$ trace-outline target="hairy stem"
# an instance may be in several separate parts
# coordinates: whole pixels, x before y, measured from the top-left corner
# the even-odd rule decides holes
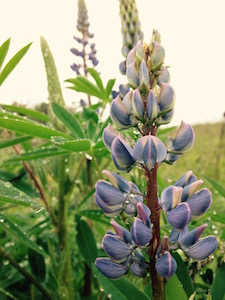
[[[33,275],[28,272],[16,261],[14,259],[11,255],[6,252],[5,252],[4,248],[0,246],[0,256],[9,261],[10,264],[15,268],[29,281],[41,292],[44,297],[44,299],[48,299],[53,300],[52,296],[48,293],[48,292],[39,282]]]
[[[67,218],[68,212],[68,202],[65,198],[65,184],[66,178],[65,165],[65,161],[64,157],[60,157],[58,165],[58,182],[59,184],[58,199],[59,216],[58,221],[58,230],[59,248],[61,253],[66,253],[66,261],[64,267],[62,279],[63,283],[66,288],[68,292],[69,298],[64,294],[60,295],[60,299],[75,299],[73,284],[73,279],[71,262],[71,258],[69,242],[68,237],[68,222]]]

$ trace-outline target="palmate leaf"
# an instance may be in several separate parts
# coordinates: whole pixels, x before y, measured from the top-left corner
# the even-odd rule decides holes
[[[6,216],[0,212],[0,227],[1,227],[7,232],[8,232],[17,239],[18,239],[19,242],[23,244],[27,247],[31,249],[45,257],[47,256],[47,254],[42,247],[39,246],[28,237],[18,226],[18,225],[13,222]]]
[[[107,85],[105,91],[105,95],[106,99],[109,98],[109,97],[111,93],[116,80],[117,79],[110,79],[107,83]]]
[[[10,39],[6,40],[0,47],[0,70],[1,68],[3,63],[8,52],[9,47],[10,43]]]
[[[4,81],[16,66],[20,61],[26,53],[30,47],[32,43],[30,43],[17,52],[10,60],[5,66],[1,72],[0,75],[0,87]]]
[[[87,69],[88,71],[94,79],[96,82],[96,83],[101,91],[104,92],[104,90],[103,83],[99,74],[96,70],[92,68],[89,68]]]
[[[20,115],[26,116],[26,117],[34,119],[41,122],[48,122],[49,120],[49,116],[36,110],[34,110],[26,108],[20,106],[12,105],[3,105],[5,104],[1,105],[3,108],[4,109],[11,112],[18,113]]]
[[[65,108],[58,104],[53,102],[52,104],[52,108],[54,113],[57,117],[64,125],[66,127],[67,127],[74,136],[80,138],[84,138],[84,134],[82,130],[81,126],[79,122],[72,114],[68,112]]]
[[[72,138],[62,132],[57,131],[45,126],[41,125],[40,125],[26,121],[14,119],[5,119],[4,117],[0,117],[0,127],[1,127],[21,133],[30,135],[31,136],[37,137],[50,140],[52,136],[61,136],[65,138],[71,139]]]

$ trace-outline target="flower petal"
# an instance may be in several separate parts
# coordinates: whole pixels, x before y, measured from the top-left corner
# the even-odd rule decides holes
[[[125,202],[126,198],[124,196],[122,192],[117,189],[112,185],[108,182],[104,180],[98,180],[95,186],[96,192],[95,194],[99,194],[98,195],[107,205],[112,206],[121,205]]]
[[[203,188],[198,192],[193,195],[187,202],[190,207],[192,215],[195,216],[200,216],[204,214],[209,208],[211,206],[212,200],[212,194],[207,188]]]
[[[107,234],[103,237],[102,242],[102,246],[105,252],[114,260],[122,260],[126,258],[131,254],[132,250],[132,248],[118,237],[108,234]]]
[[[161,277],[165,278],[169,278],[176,272],[177,266],[176,260],[172,257],[169,251],[165,251],[163,255],[157,258],[156,264],[155,267],[157,272]]]
[[[202,233],[205,229],[207,226],[207,224],[204,224],[196,228],[190,232],[185,234],[181,233],[180,236],[180,241],[182,248],[186,248],[191,246],[195,244],[199,239]]]
[[[183,202],[188,200],[197,190],[202,184],[203,182],[203,180],[199,180],[195,181],[188,185],[183,188],[183,190],[181,200]]]
[[[218,239],[214,236],[208,236],[200,240],[192,246],[186,249],[184,249],[184,252],[190,257],[196,260],[203,260],[205,259],[211,254],[215,251],[218,245]]]
[[[119,133],[113,128],[111,124],[107,124],[109,125],[104,129],[102,137],[103,137],[103,140],[104,144],[109,151],[111,151],[111,147],[113,140],[117,137]]]
[[[128,268],[129,267],[124,264],[119,264],[114,262],[110,259],[106,258],[97,258],[95,262],[95,264],[96,266],[103,275],[112,279],[117,279],[124,275],[127,272]]]
[[[106,203],[101,199],[97,193],[95,193],[95,199],[96,203],[102,210],[105,214],[106,216],[113,217],[118,216],[123,210],[123,206],[110,206],[106,205]]]
[[[147,265],[145,263],[141,262],[133,262],[130,266],[130,270],[135,276],[140,277],[144,277],[146,275],[147,269]]]
[[[191,170],[187,172],[177,180],[175,184],[174,184],[175,186],[184,187],[194,182],[195,181],[197,181],[197,179],[195,175],[193,174]]]
[[[171,225],[177,229],[181,230],[182,229],[188,224],[191,218],[191,210],[188,204],[184,202],[179,204],[173,209],[167,213],[167,220]]]
[[[141,202],[138,202],[137,205],[138,216],[142,221],[144,224],[150,228],[151,223],[150,220],[151,211],[150,210],[146,205]]]
[[[163,190],[161,194],[161,201],[162,209],[167,212],[171,210],[177,206],[181,201],[182,189],[181,187],[171,186],[169,186]]]
[[[127,128],[131,126],[130,114],[128,110],[127,110],[119,96],[117,96],[112,102],[110,110],[110,115],[112,120],[117,127],[123,129],[123,128]]]
[[[148,90],[150,86],[150,82],[149,73],[144,59],[143,58],[140,65],[139,74],[139,85],[142,92],[144,92],[148,91]]]
[[[150,242],[152,238],[152,233],[150,228],[144,224],[143,223],[140,219],[136,218],[135,218],[130,230],[133,241],[139,246],[145,246],[150,243]]]
[[[114,187],[118,189],[122,192],[129,193],[131,188],[130,189],[129,183],[125,178],[120,175],[117,174],[106,170],[103,170],[102,172],[110,181]]]
[[[195,138],[195,134],[193,129],[190,124],[188,124],[182,121],[180,125],[175,134],[175,138],[173,140],[172,150],[175,151],[180,152],[184,152],[191,149],[194,143]]]
[[[159,109],[158,107],[158,103],[156,98],[152,90],[150,88],[147,100],[146,108],[147,116],[150,122],[151,121],[152,121],[157,118]]]
[[[138,87],[139,83],[139,78],[136,68],[136,64],[135,62],[131,62],[131,63],[127,65],[126,76],[127,76],[127,80],[130,86],[134,89],[136,89]]]
[[[140,121],[144,121],[145,114],[145,110],[144,103],[141,96],[140,89],[141,88],[138,88],[134,91],[132,101],[133,112],[136,118],[140,120]]]
[[[160,86],[160,88],[161,88],[159,97],[158,101],[159,105],[160,113],[163,114],[167,113],[173,108],[175,100],[174,90],[172,88],[168,83],[164,83],[162,82]]]

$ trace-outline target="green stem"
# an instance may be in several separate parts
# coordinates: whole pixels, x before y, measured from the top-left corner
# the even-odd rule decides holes
[[[6,252],[5,252],[4,248],[0,246],[0,256],[1,256],[6,260],[15,268],[30,282],[35,285],[36,288],[41,292],[44,297],[44,299],[48,299],[53,300],[52,296],[48,293],[48,292],[39,282],[33,275],[28,272],[24,268],[20,266],[20,264],[16,261],[14,259],[11,255]]]
[[[71,261],[70,247],[68,237],[68,219],[67,221],[68,213],[68,202],[65,197],[65,184],[66,180],[65,163],[65,158],[60,156],[58,166],[58,185],[59,183],[58,200],[59,215],[58,222],[58,230],[59,248],[61,253],[66,253],[66,260],[62,274],[63,284],[68,292],[69,299],[65,293],[61,294],[59,298],[65,300],[75,299],[73,284],[73,279]]]

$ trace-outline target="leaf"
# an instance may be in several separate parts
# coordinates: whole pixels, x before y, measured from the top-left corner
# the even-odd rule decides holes
[[[78,209],[87,202],[88,199],[94,194],[95,190],[95,188],[93,188],[83,199],[77,206],[77,210]]]
[[[106,89],[105,92],[105,97],[108,98],[109,98],[109,97],[111,93],[116,80],[117,79],[110,79],[107,83]]]
[[[102,211],[98,210],[81,210],[83,211],[79,211],[79,214],[86,217],[87,218],[94,221],[99,222],[104,224],[109,225],[109,221],[104,215]]]
[[[2,107],[6,110],[11,112],[15,112],[21,115],[29,117],[37,120],[43,122],[48,122],[49,120],[49,116],[36,110],[34,110],[18,106],[14,105],[4,105],[3,103]]]
[[[27,152],[24,153],[19,156],[16,156],[12,158],[5,161],[4,162],[4,163],[8,163],[20,161],[26,161],[39,159],[53,156],[64,155],[68,153],[68,151],[59,149],[60,148],[54,147],[45,147],[45,148]]]
[[[89,68],[87,69],[88,71],[94,79],[96,82],[99,88],[103,93],[104,91],[103,83],[99,74],[96,70],[92,68]]]
[[[17,52],[13,57],[6,65],[2,71],[0,75],[0,87],[4,81],[7,77],[12,71],[20,61],[26,53],[31,45],[33,43],[30,43]]]
[[[71,139],[72,138],[63,133],[42,125],[38,125],[30,122],[19,120],[9,119],[5,119],[1,117],[0,118],[0,127],[1,127],[21,133],[30,135],[31,136],[39,137],[41,138],[50,140],[52,136],[61,136],[65,138]]]
[[[79,75],[75,78],[74,78],[66,80],[66,82],[69,82],[73,84],[73,86],[68,88],[70,88],[76,90],[76,91],[85,93],[89,95],[94,96],[101,99],[105,97],[104,96],[102,92],[91,82],[85,77],[80,75]]]
[[[188,299],[186,294],[176,274],[174,274],[167,282],[165,288],[166,300],[172,300],[177,299],[182,300],[186,300]]]
[[[5,182],[1,180],[0,181],[0,202],[7,203],[17,204],[25,206],[29,206],[35,210],[38,210],[42,208],[42,207],[37,204],[34,200],[25,194],[25,193],[14,187],[12,185],[10,182]]]
[[[94,262],[98,255],[98,251],[93,233],[86,221],[85,221],[77,216],[76,220],[77,222],[77,241],[80,252],[82,255],[85,261],[91,269],[92,266],[93,261]]]
[[[213,282],[211,290],[212,300],[223,299],[224,299],[225,291],[224,279],[225,277],[225,264],[224,264],[217,270],[214,281]]]
[[[1,68],[3,63],[8,52],[9,47],[10,43],[10,38],[4,42],[0,47],[0,70]]]
[[[98,116],[97,113],[93,110],[89,108],[84,108],[82,114],[83,118],[87,121],[90,121],[88,120],[93,119],[97,124],[98,120]]]
[[[18,225],[13,222],[7,217],[0,212],[0,227],[4,228],[4,230],[8,232],[13,236],[19,240],[19,242],[43,256],[46,257],[47,257],[47,255],[43,248],[38,246],[38,245],[29,238],[18,226]]]
[[[211,214],[211,220],[218,222],[222,224],[225,224],[225,215],[223,214],[218,213],[214,214]]]
[[[0,287],[0,292],[7,296],[9,298],[15,300],[20,300],[7,291]]]
[[[208,177],[204,176],[204,177],[215,189],[221,196],[225,198],[225,190],[222,186],[212,179]]]
[[[81,126],[76,118],[64,108],[58,104],[53,102],[52,105],[53,112],[55,113],[55,114],[65,126],[66,127],[69,129],[74,136],[80,138],[84,138],[84,134],[82,130]]]
[[[90,140],[84,139],[77,140],[73,140],[67,141],[69,140],[63,140],[60,138],[56,137],[52,137],[52,141],[59,147],[68,151],[75,152],[79,152],[86,151],[90,150],[91,146],[91,144]]]
[[[18,137],[5,140],[1,141],[0,142],[0,149],[15,145],[31,139],[34,137],[28,136],[20,136],[22,137]]]
[[[44,257],[32,249],[29,249],[28,254],[29,263],[32,273],[39,282],[43,282],[45,280],[46,270]]]
[[[104,291],[108,296],[111,295],[110,299],[115,300],[121,299],[132,300],[150,300],[150,298],[144,293],[140,290],[134,285],[125,278],[123,278],[116,280],[112,280],[106,277],[99,271],[95,265],[93,265],[93,269],[94,273],[96,276],[99,283],[104,290]]]
[[[177,267],[176,274],[178,278],[183,285],[183,287],[188,297],[190,297],[194,292],[194,288],[191,281],[188,271],[188,270],[185,264],[180,256],[177,252],[172,252],[171,254],[175,259],[177,263]]]

